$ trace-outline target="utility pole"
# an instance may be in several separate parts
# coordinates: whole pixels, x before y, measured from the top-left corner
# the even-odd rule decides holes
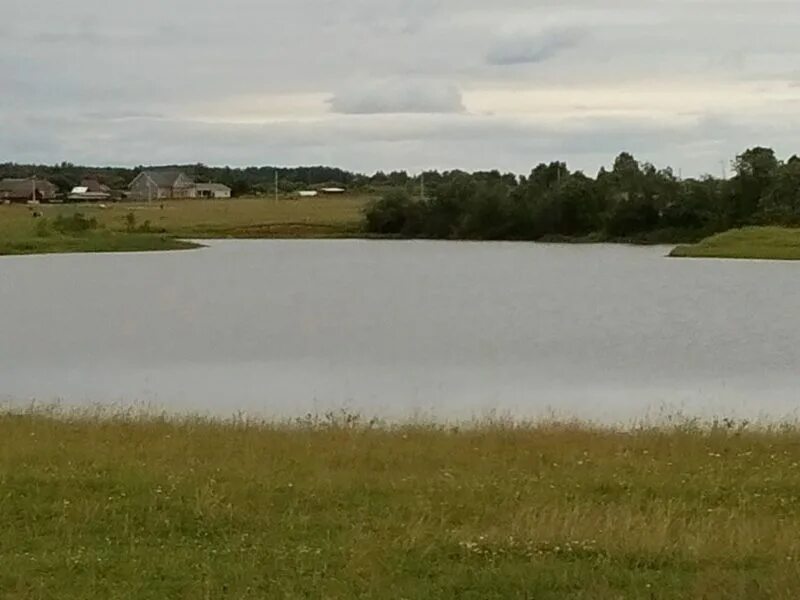
[[[274,173],[274,192],[275,200],[278,201],[279,191],[279,177],[277,168],[275,168]]]
[[[424,171],[422,171],[420,177],[420,197],[421,201],[424,201],[425,197],[425,186],[424,175]]]
[[[37,199],[36,196],[36,178],[34,175],[31,181],[32,181],[32,204],[35,204]]]
[[[720,162],[722,170],[722,177],[723,181],[727,181],[727,171],[726,167],[725,162],[724,160],[720,161]]]

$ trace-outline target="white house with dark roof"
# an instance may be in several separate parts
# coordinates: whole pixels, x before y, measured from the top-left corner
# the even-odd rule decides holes
[[[215,183],[195,183],[196,197],[199,198],[215,198],[224,199],[231,198],[231,188],[223,184]]]

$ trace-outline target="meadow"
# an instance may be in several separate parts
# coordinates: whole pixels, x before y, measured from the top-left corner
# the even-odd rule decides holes
[[[768,428],[730,422],[704,425],[688,421],[624,428],[606,428],[576,423],[515,424],[498,420],[457,426],[370,423],[344,414],[275,424],[236,419],[227,422],[145,415],[58,414],[33,411],[0,416],[0,598],[54,598],[476,598],[595,599],[796,598],[800,582],[800,431],[794,426]]]
[[[800,229],[779,227],[751,227],[732,230],[712,236],[694,245],[680,246],[673,251],[671,257],[709,258],[749,259],[800,260]]]
[[[288,199],[245,198],[230,200],[175,200],[162,202],[109,204],[103,209],[98,204],[76,205],[0,205],[0,254],[22,254],[55,252],[165,250],[195,247],[179,240],[189,238],[296,238],[354,237],[361,233],[364,207],[369,200],[367,196],[348,195],[341,197],[323,197],[311,199]],[[48,231],[43,235],[42,221],[51,222],[60,215],[69,216],[77,213],[98,221],[98,230],[68,235],[58,232]],[[33,212],[41,213],[42,217],[34,218]]]

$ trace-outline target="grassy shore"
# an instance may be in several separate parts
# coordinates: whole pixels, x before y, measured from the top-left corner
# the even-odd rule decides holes
[[[0,588],[1,598],[525,598],[548,599],[577,598],[795,598],[800,585],[800,437],[798,429],[753,430],[737,426],[644,428],[627,431],[558,424],[520,426],[488,423],[460,429],[421,425],[375,427],[344,419],[279,425],[212,422],[196,419],[60,417],[4,414],[0,418]]]
[[[0,255],[16,255],[95,252],[133,252],[179,250],[197,248],[197,244],[162,235],[144,234],[128,234],[104,231],[76,235],[60,235],[54,234],[46,236],[30,235],[32,236],[18,235],[0,238]]]
[[[681,246],[675,249],[671,255],[675,257],[748,259],[800,260],[800,229],[793,229],[777,227],[752,227],[728,231],[708,238],[695,245]]]
[[[130,251],[182,249],[195,246],[179,240],[202,238],[282,238],[291,237],[314,238],[358,236],[361,230],[362,210],[370,198],[363,196],[346,195],[342,197],[329,197],[302,200],[251,198],[227,200],[184,200],[136,204],[122,203],[109,205],[104,209],[97,205],[39,205],[34,210],[44,215],[39,219],[33,218],[34,208],[23,205],[0,205],[0,255],[63,252]],[[41,235],[41,218],[52,221],[60,215],[69,216],[77,212],[100,223],[98,230],[81,234],[61,235]],[[138,231],[146,222],[151,233],[147,234]],[[129,215],[133,215],[133,224],[137,230],[132,233]]]

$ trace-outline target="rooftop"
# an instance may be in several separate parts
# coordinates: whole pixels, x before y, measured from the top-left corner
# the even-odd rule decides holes
[[[231,191],[230,187],[223,184],[215,183],[199,183],[195,184],[195,189],[199,190],[220,192]]]
[[[149,170],[142,172],[159,187],[174,187],[177,180],[181,175],[191,183],[192,179],[179,170]]]
[[[34,181],[38,191],[46,191],[54,194],[58,189],[53,184],[46,180],[35,178],[7,178],[0,181],[0,192],[13,195],[17,197],[28,196],[32,195]]]

